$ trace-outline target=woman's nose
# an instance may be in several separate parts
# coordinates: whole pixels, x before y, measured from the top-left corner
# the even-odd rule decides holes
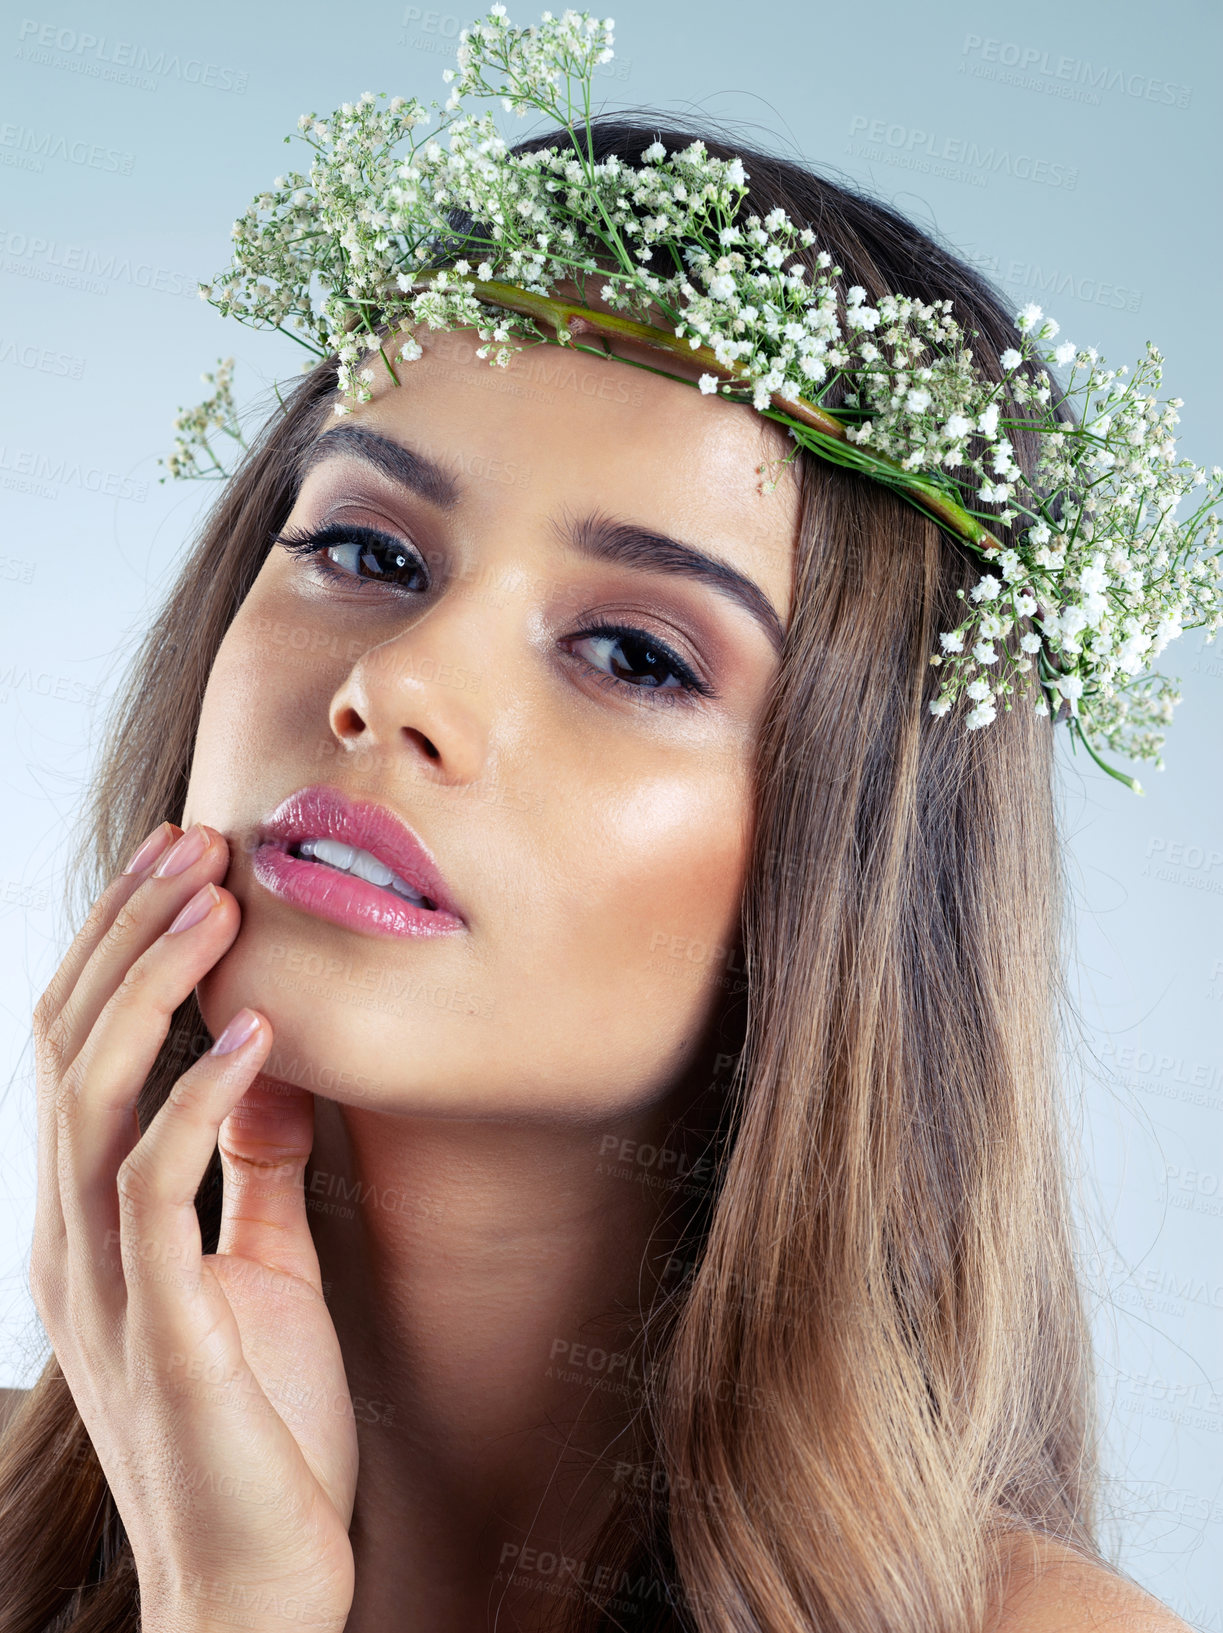
[[[329,725],[340,746],[355,753],[377,750],[398,759],[417,758],[430,767],[437,780],[453,783],[473,783],[486,773],[490,751],[494,689],[487,662],[474,661],[479,650],[491,655],[492,641],[480,640],[471,628],[462,629],[462,608],[437,605],[409,629],[368,649],[353,665],[330,701]]]

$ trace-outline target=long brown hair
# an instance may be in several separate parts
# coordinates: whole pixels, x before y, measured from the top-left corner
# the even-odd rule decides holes
[[[603,1570],[556,1604],[558,1628],[693,1628],[699,1633],[928,1633],[981,1627],[1004,1531],[1039,1531],[1099,1559],[1093,1359],[1075,1262],[1064,1109],[1057,1062],[1065,901],[1055,811],[1053,723],[1026,696],[980,732],[928,713],[939,673],[927,660],[981,572],[979,561],[882,486],[803,456],[794,608],[757,753],[757,824],[741,923],[746,995],[741,1048],[723,1095],[718,1165],[664,1304],[643,1328],[649,1349],[635,1449],[613,1476],[622,1493],[595,1551]],[[336,383],[333,358],[300,381],[221,493],[113,708],[73,878],[79,914],[158,820],[181,817],[202,695],[220,641],[294,500],[299,454],[321,427]],[[134,1633],[139,1595],[123,1525],[54,1356],[9,1427],[0,1458],[0,1633]],[[644,111],[594,121],[595,152],[633,165],[656,136],[670,149],[701,135],[713,155],[742,154],[751,180],[749,211],[787,210],[871,300],[891,290],[951,303],[983,372],[1000,377],[999,355],[1019,339],[1003,300],[973,269],[886,205],[811,170]],[[209,1038],[193,998],[181,1007],[139,1104],[142,1129]],[[196,1199],[205,1253],[216,1250],[222,1181],[216,1156]],[[1035,436],[1015,432],[1016,458],[1033,469]]]

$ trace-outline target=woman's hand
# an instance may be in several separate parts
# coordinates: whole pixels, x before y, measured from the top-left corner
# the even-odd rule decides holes
[[[255,1629],[342,1630],[353,1599],[353,1558],[349,1537],[357,1470],[357,1439],[339,1343],[326,1305],[305,1206],[303,1175],[313,1140],[313,1095],[257,1075],[273,1041],[269,1022],[255,1011],[241,1010],[213,1047],[179,1078],[141,1137],[136,1102],[178,1006],[235,940],[241,918],[237,900],[218,885],[228,869],[228,846],[218,831],[198,826],[186,833],[166,822],[101,896],[34,1012],[39,1118],[37,1210],[31,1264],[31,1291],[132,1543],[147,1633],[183,1633],[236,1621]],[[218,1253],[204,1257],[193,1199],[219,1139],[225,1179]],[[218,1055],[245,1023],[253,1030]]]

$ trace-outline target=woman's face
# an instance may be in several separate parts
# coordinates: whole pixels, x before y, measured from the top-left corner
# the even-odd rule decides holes
[[[331,549],[309,558],[274,546],[220,646],[206,689],[183,822],[204,821],[225,833],[232,855],[226,882],[243,909],[238,938],[199,987],[202,1012],[214,1035],[243,1003],[266,1013],[277,1035],[267,1072],[339,1101],[431,1115],[556,1117],[595,1122],[638,1112],[683,1077],[741,972],[734,954],[752,823],[751,761],[790,604],[799,502],[790,469],[769,493],[757,467],[790,447],[757,413],[623,362],[544,345],[517,354],[504,370],[476,357],[473,331],[421,332],[424,353],[393,383],[375,352],[374,399],[323,427],[283,534],[292,538],[330,528]],[[429,851],[459,916],[434,920],[444,933],[407,935],[322,917],[269,888],[259,862],[264,820],[297,789],[318,784],[391,811]],[[338,877],[318,860],[295,865],[328,891]],[[653,355],[617,340],[619,358]]]

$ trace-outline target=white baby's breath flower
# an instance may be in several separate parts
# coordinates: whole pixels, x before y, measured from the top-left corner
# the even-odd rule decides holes
[[[959,596],[966,615],[931,656],[942,682],[930,712],[941,717],[967,692],[970,730],[987,725],[1014,681],[1030,682],[1036,712],[1046,714],[1050,672],[1080,736],[1155,761],[1177,692],[1147,668],[1186,627],[1223,628],[1223,564],[1218,539],[1223,470],[1175,458],[1180,399],[1156,400],[1163,356],[1151,345],[1135,371],[1107,368],[1094,347],[1050,346],[1060,327],[1033,302],[1022,307],[999,359],[1002,381],[981,366],[947,299],[926,302],[899,291],[869,297],[816,241],[814,230],[777,207],[752,214],[742,159],[718,160],[698,138],[671,154],[657,137],[633,160],[586,155],[584,121],[572,111],[590,106],[595,68],[612,59],[613,21],[568,10],[517,30],[501,4],[460,32],[445,105],[365,92],[324,119],[302,114],[297,127],[310,161],[276,178],[232,225],[232,265],[199,292],[224,315],[288,333],[318,357],[336,357],[339,414],[370,398],[375,370],[361,365],[388,333],[387,359],[420,357],[413,329],[476,328],[479,358],[503,370],[521,347],[564,338],[514,297],[554,300],[576,275],[596,277],[604,309],[649,324],[660,307],[673,315],[658,341],[663,350],[707,351],[724,374],[701,373],[697,388],[772,414],[811,458],[830,457],[798,401],[828,411],[843,425],[844,454],[926,512],[932,480],[947,498],[940,525],[990,566]],[[228,376],[217,371],[212,398],[176,420],[171,475],[205,474],[218,468],[207,435],[232,427]],[[568,131],[569,145],[514,155],[494,118],[499,104],[520,117],[539,110]],[[1073,365],[1069,420],[1058,419],[1049,365]],[[1007,430],[1023,422],[1039,452],[1022,465]],[[1008,649],[1004,638],[1025,618],[1039,622]],[[1193,490],[1191,515],[1177,508]]]
[[[1072,713],[1078,714],[1078,701],[1082,694],[1083,688],[1082,680],[1077,675],[1062,675],[1057,678],[1055,685],[1065,698],[1069,700]]]
[[[1001,582],[994,574],[984,574],[970,592],[972,600],[990,602],[996,599],[1001,592],[1002,586]]]

